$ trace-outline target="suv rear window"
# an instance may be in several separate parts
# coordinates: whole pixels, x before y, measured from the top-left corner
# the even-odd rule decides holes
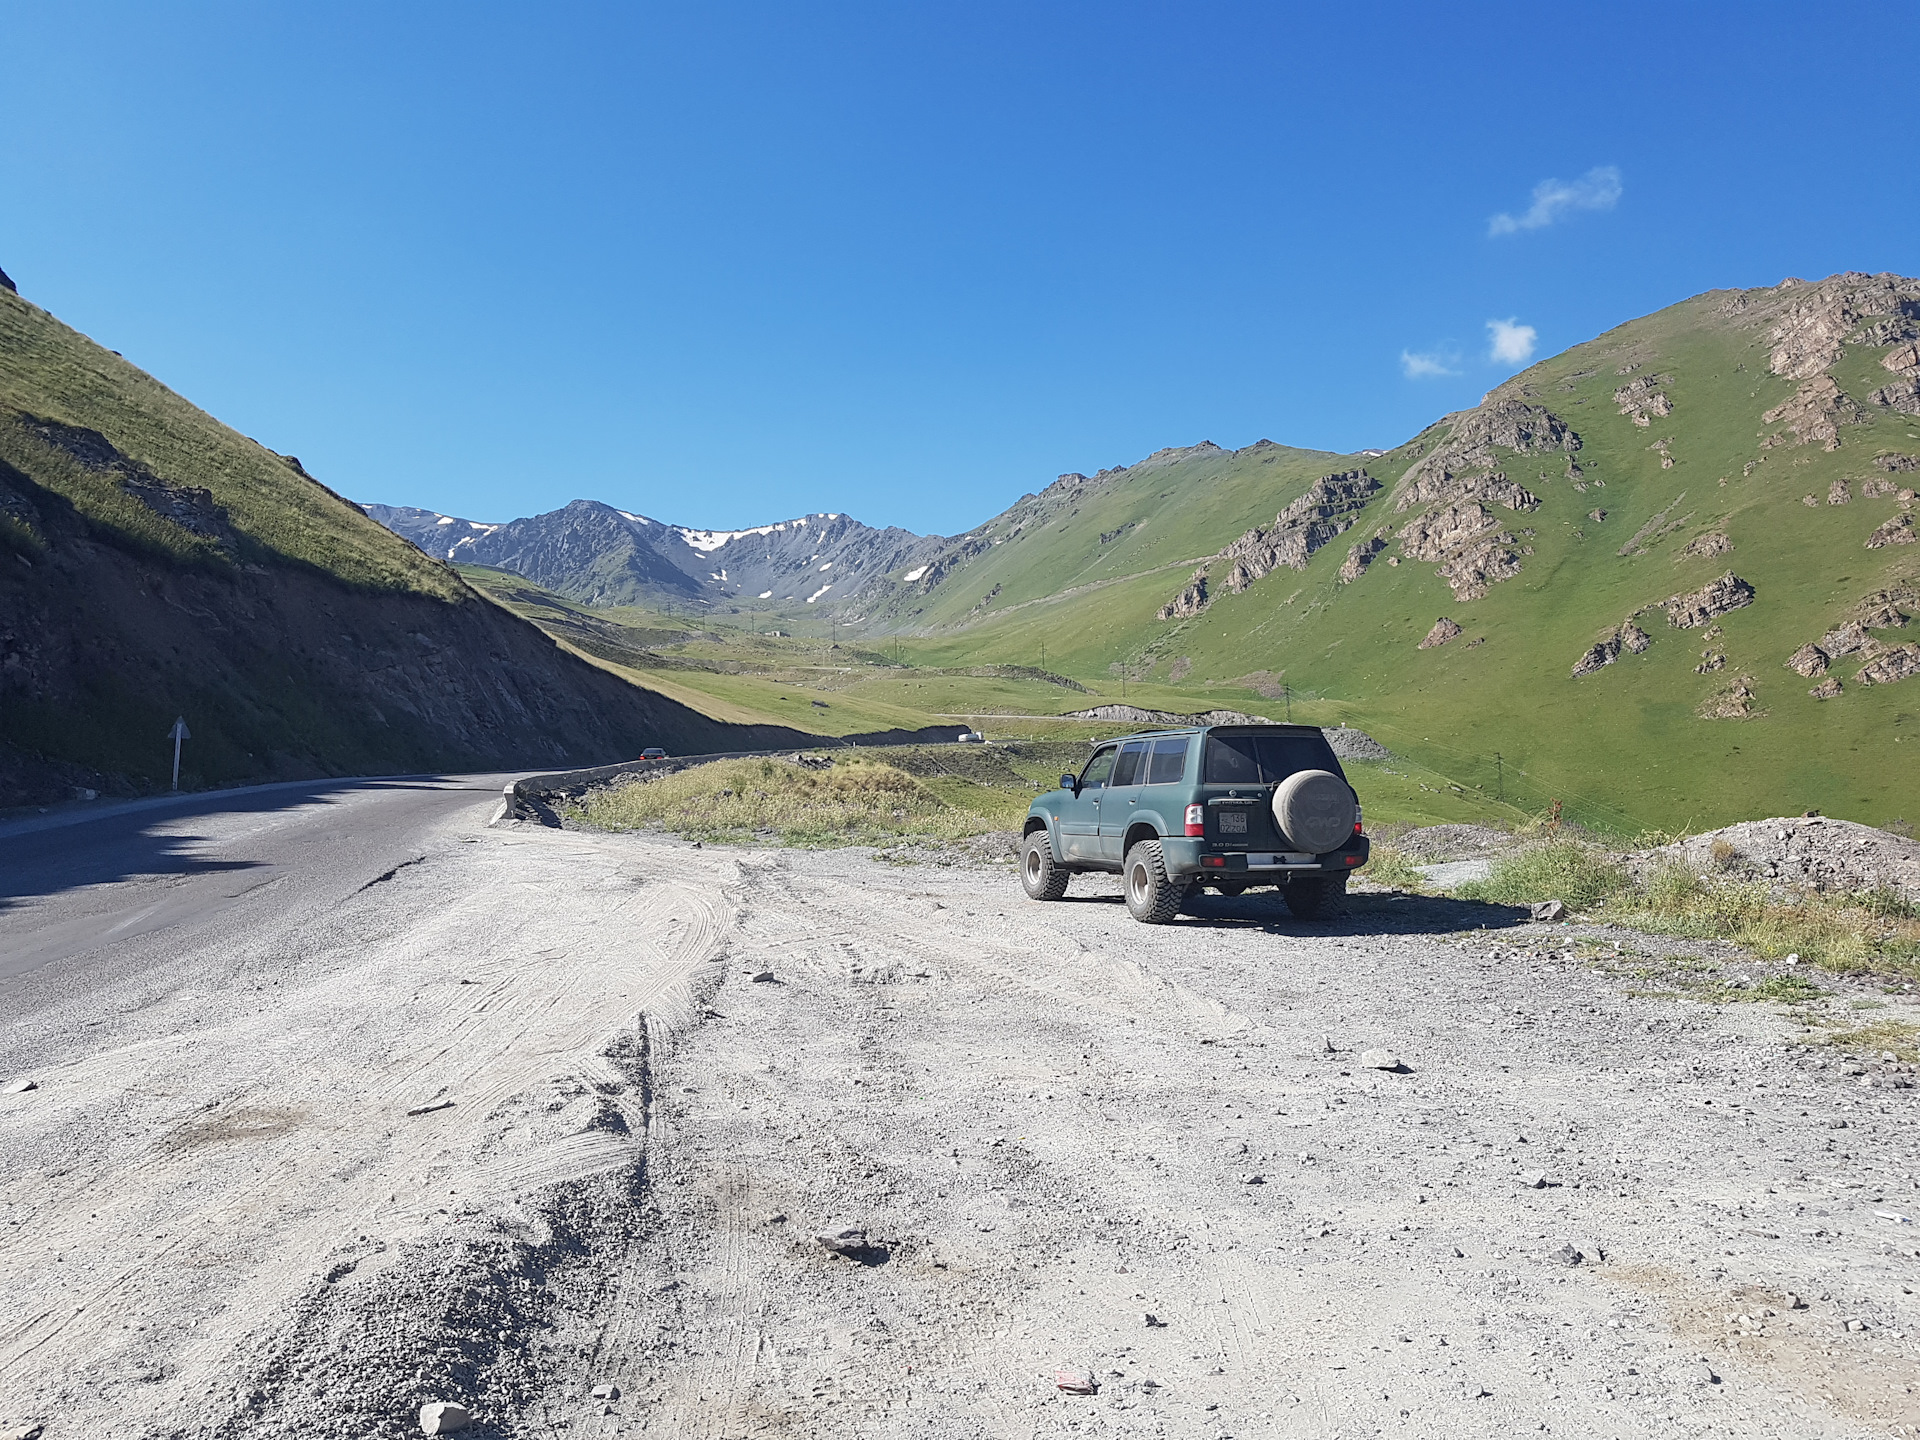
[[[1337,775],[1343,773],[1324,736],[1307,734],[1231,735],[1209,735],[1205,755],[1204,783],[1227,784],[1271,784],[1301,770],[1324,769]]]

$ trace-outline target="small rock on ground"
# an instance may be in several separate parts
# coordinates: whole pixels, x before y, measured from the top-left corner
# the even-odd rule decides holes
[[[466,1407],[456,1402],[446,1402],[434,1401],[422,1406],[419,1413],[419,1421],[423,1435],[446,1434],[461,1430],[471,1423],[471,1413]]]

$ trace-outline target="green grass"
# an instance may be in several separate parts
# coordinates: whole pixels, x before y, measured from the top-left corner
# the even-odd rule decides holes
[[[1450,893],[1457,898],[1509,904],[1524,904],[1557,899],[1573,910],[1588,910],[1624,890],[1630,883],[1624,870],[1606,854],[1576,839],[1551,839],[1495,858],[1487,879],[1453,886]]]
[[[983,529],[1002,542],[954,572],[933,594],[900,604],[906,651],[919,664],[1042,663],[1117,699],[1124,669],[1130,698],[1167,708],[1275,709],[1246,682],[1255,673],[1290,686],[1297,718],[1360,725],[1405,759],[1529,811],[1559,800],[1567,817],[1622,838],[1649,827],[1689,830],[1811,808],[1877,825],[1920,812],[1920,684],[1859,687],[1850,662],[1836,667],[1847,693],[1823,703],[1782,662],[1802,641],[1817,639],[1865,595],[1920,572],[1911,546],[1865,551],[1864,539],[1898,504],[1861,493],[1877,450],[1920,452],[1920,421],[1867,406],[1867,423],[1843,427],[1841,448],[1761,447],[1761,412],[1792,394],[1796,383],[1766,374],[1766,328],[1728,319],[1716,294],[1683,302],[1547,360],[1512,382],[1578,430],[1589,489],[1575,491],[1558,456],[1506,456],[1505,470],[1541,498],[1537,511],[1500,516],[1529,549],[1521,574],[1477,600],[1457,601],[1429,563],[1375,564],[1352,586],[1336,579],[1350,540],[1400,519],[1383,492],[1355,530],[1319,551],[1302,573],[1282,569],[1188,621],[1157,621],[1154,612],[1185,581],[1187,570],[1150,568],[1207,554],[1291,500],[1318,474],[1362,463],[1390,488],[1416,456],[1408,445],[1371,460],[1290,451],[1271,463],[1221,456],[1127,476],[1046,517],[1013,509]],[[1576,683],[1567,672],[1597,631],[1730,568],[1757,586],[1759,602],[1721,618],[1719,637],[1670,628],[1658,610],[1643,615],[1653,647]],[[1610,401],[1624,362],[1667,377],[1676,412],[1643,431]],[[1701,720],[1695,710],[1731,678],[1752,674],[1762,714],[1747,720]],[[1850,347],[1832,373],[1857,400],[1884,380],[1876,350]],[[1677,526],[1631,557],[1617,552],[1652,515],[1667,510]],[[1732,537],[1732,555],[1685,559],[1685,543],[1712,527]],[[1466,627],[1458,641],[1424,652],[1416,644],[1440,614]],[[1853,482],[1852,504],[1803,506],[1841,478]],[[1708,646],[1729,657],[1725,671],[1694,673]],[[1677,464],[1665,470],[1650,442],[1668,436]],[[1131,524],[1124,537],[1102,548],[1097,537]]]
[[[122,358],[100,347],[14,294],[0,290],[0,458],[121,543],[181,564],[279,563],[306,566],[352,586],[460,601],[471,598],[451,572],[366,517],[359,509],[296,472],[281,456],[230,430]],[[239,535],[239,553],[230,559],[213,546],[125,493],[112,476],[85,468],[26,428],[22,415],[99,430],[119,450],[175,485],[207,489]]]
[[[901,769],[867,757],[838,757],[821,770],[772,757],[753,760],[718,761],[592,793],[576,813],[589,824],[608,830],[657,829],[704,841],[780,844],[809,847],[883,843],[908,837],[953,841],[993,828],[989,816],[945,798]]]
[[[1839,972],[1878,974],[1911,978],[1920,976],[1920,918],[1910,906],[1887,894],[1815,897],[1789,902],[1773,896],[1764,882],[1737,882],[1697,875],[1680,865],[1657,869],[1637,892],[1606,908],[1609,921],[1657,933],[1731,941],[1768,960],[1797,954],[1802,962]]]

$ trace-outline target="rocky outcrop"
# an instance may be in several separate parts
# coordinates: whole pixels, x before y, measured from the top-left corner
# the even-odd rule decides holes
[[[1903,414],[1920,416],[1920,379],[1907,378],[1898,380],[1870,392],[1868,398],[1871,403]]]
[[[1818,647],[1830,657],[1840,657],[1861,652],[1874,643],[1864,627],[1856,621],[1848,621],[1823,635]]]
[[[1854,680],[1862,685],[1891,684],[1920,674],[1920,644],[1905,644],[1884,649],[1857,672]]]
[[[1651,646],[1651,639],[1636,623],[1634,619],[1630,618],[1605,635],[1576,661],[1570,676],[1576,680],[1614,663],[1623,653],[1642,654]]]
[[[1892,545],[1910,544],[1916,542],[1912,515],[1904,512],[1893,517],[1875,529],[1865,542],[1865,548],[1876,549]]]
[[[4,270],[0,268],[0,289],[17,294],[17,286]]]
[[[1387,531],[1382,531],[1351,547],[1338,573],[1338,579],[1343,585],[1357,581],[1377,555],[1387,547]]]
[[[1478,541],[1500,528],[1500,521],[1477,500],[1465,500],[1429,510],[1404,525],[1400,533],[1400,548],[1406,558],[1424,561],[1437,561],[1471,543]]]
[[[1400,490],[1394,510],[1401,514],[1418,505],[1456,503],[1469,500],[1499,505],[1516,512],[1536,510],[1540,503],[1538,498],[1519,484],[1510,481],[1504,473],[1495,472],[1482,476],[1457,476],[1445,470],[1428,472]]]
[[[1827,673],[1831,657],[1817,645],[1809,643],[1801,647],[1785,662],[1786,667],[1807,678],[1812,678]]]
[[[1122,704],[1109,704],[1066,713],[1062,718],[1067,718],[1137,725],[1262,725],[1275,723],[1268,718],[1225,709],[1218,709],[1196,714],[1185,714]]]
[[[158,516],[209,542],[228,558],[237,554],[237,537],[225,510],[215,502],[209,489],[176,483],[155,473],[150,467],[122,453],[99,431],[23,414],[24,428],[89,471],[112,476],[121,490]]]
[[[1838,697],[1843,691],[1844,687],[1837,677],[1829,676],[1806,692],[1812,697],[1822,701]]]
[[[1664,602],[1670,625],[1676,628],[1698,628],[1719,615],[1753,604],[1756,593],[1754,587],[1730,571],[1695,592],[1671,597]]]
[[[1163,621],[1188,618],[1200,614],[1209,605],[1208,570],[1204,566],[1194,572],[1187,586],[1157,612],[1157,618]]]
[[[1485,598],[1493,584],[1515,577],[1521,572],[1520,556],[1531,552],[1530,547],[1512,548],[1514,541],[1511,535],[1503,534],[1480,541],[1448,559],[1435,572],[1449,585],[1455,599],[1462,602]]]
[[[1652,418],[1666,417],[1674,412],[1671,400],[1659,387],[1668,378],[1641,376],[1616,389],[1612,397],[1621,415],[1629,417],[1636,426],[1648,428]]]
[[[1860,423],[1864,419],[1858,407],[1830,376],[1822,374],[1805,381],[1790,399],[1763,413],[1763,424],[1783,424],[1795,437],[1795,444],[1804,445],[1819,442],[1823,449],[1830,451],[1840,449],[1839,426]],[[1768,448],[1786,443],[1777,432],[1763,443]]]
[[[1277,514],[1273,525],[1254,527],[1222,549],[1195,573],[1184,590],[1156,613],[1160,620],[1176,619],[1199,613],[1209,605],[1208,578],[1214,567],[1226,568],[1225,586],[1237,595],[1278,568],[1304,569],[1313,554],[1357,523],[1358,514],[1382,486],[1363,469],[1323,476]]]
[[[1884,452],[1875,456],[1873,462],[1875,466],[1889,473],[1920,472],[1920,456],[1899,452]]]
[[[1448,617],[1440,617],[1416,648],[1423,649],[1438,648],[1463,633],[1462,627]]]
[[[1849,271],[1814,284],[1789,279],[1776,289],[1777,302],[1760,304],[1763,313],[1776,320],[1767,336],[1773,347],[1768,364],[1773,373],[1792,379],[1807,379],[1823,373],[1840,355],[1843,342],[1886,345],[1920,337],[1920,281],[1889,274],[1873,275]]]

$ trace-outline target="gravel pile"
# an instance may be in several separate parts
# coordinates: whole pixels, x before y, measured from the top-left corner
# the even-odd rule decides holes
[[[1819,815],[1746,822],[1690,838],[1654,852],[1655,857],[1678,860],[1703,873],[1715,871],[1772,882],[1782,892],[1851,893],[1891,887],[1911,902],[1920,902],[1920,843],[1871,827]]]
[[[1417,861],[1434,862],[1487,856],[1517,845],[1516,837],[1504,831],[1472,824],[1459,823],[1432,826],[1411,830],[1391,843]]]

